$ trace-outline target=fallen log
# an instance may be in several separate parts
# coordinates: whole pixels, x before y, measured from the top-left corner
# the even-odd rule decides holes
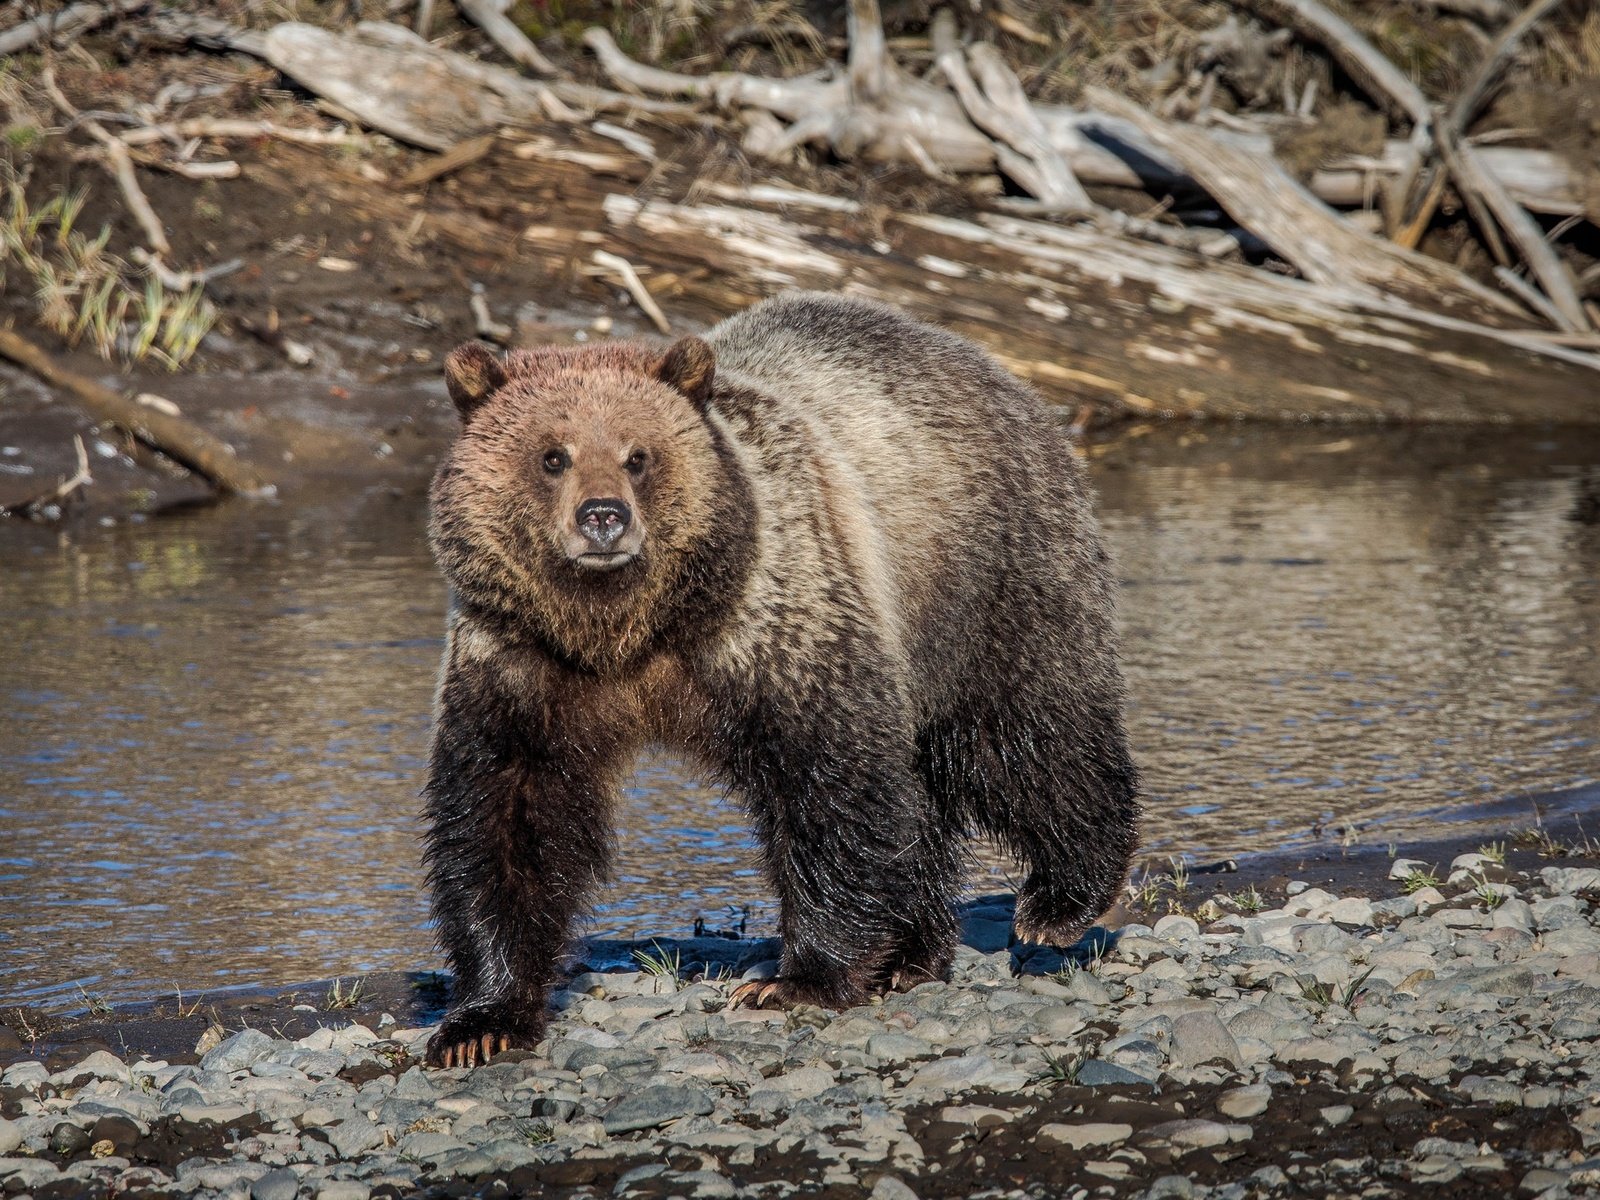
[[[92,418],[121,427],[142,443],[194,472],[220,491],[255,496],[271,495],[271,483],[248,464],[238,460],[232,447],[189,420],[126,397],[89,378],[61,366],[40,347],[9,328],[0,328],[0,357],[12,361],[54,388],[70,393]]]

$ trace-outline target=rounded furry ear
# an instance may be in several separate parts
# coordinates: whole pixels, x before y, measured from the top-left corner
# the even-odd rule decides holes
[[[482,342],[466,342],[450,352],[444,362],[444,371],[448,392],[464,421],[494,392],[504,386],[508,378],[504,365],[490,348]]]
[[[657,378],[679,390],[698,406],[703,408],[710,400],[715,372],[715,354],[711,346],[699,337],[690,335],[678,340],[667,352],[657,370]]]

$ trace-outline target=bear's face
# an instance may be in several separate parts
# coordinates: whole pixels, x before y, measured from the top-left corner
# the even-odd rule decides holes
[[[504,363],[477,342],[457,349],[446,360],[446,381],[463,419],[462,433],[440,470],[433,492],[435,546],[442,566],[460,596],[500,610],[528,612],[580,658],[600,633],[594,623],[612,622],[623,632],[649,623],[639,611],[672,582],[686,552],[708,532],[717,459],[705,412],[715,363],[709,345],[686,338],[665,354],[628,344],[513,352]]]

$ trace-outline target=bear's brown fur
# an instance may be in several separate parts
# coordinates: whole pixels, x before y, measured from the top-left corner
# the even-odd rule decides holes
[[[541,1036],[547,990],[572,920],[605,872],[615,793],[639,746],[654,741],[685,752],[746,802],[780,906],[784,953],[778,980],[739,990],[734,1002],[850,1006],[878,989],[945,975],[953,953],[963,837],[994,835],[1031,869],[1018,901],[1018,935],[1060,942],[1075,937],[1114,897],[1134,844],[1136,776],[1123,731],[1110,576],[1079,470],[1060,424],[1030,392],[973,344],[877,305],[808,293],[771,300],[665,352],[631,344],[514,353],[503,363],[475,344],[452,353],[445,370],[464,428],[433,485],[433,542],[454,597],[430,775],[428,856],[438,934],[457,979],[454,1005],[429,1050],[433,1062],[465,1063]]]

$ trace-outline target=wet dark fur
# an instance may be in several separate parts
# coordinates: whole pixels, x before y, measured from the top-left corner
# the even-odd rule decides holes
[[[478,360],[451,368],[467,427],[434,483],[433,543],[455,597],[427,795],[428,857],[439,940],[457,977],[456,1001],[429,1054],[457,1062],[464,1046],[529,1045],[543,1033],[546,993],[573,921],[606,873],[615,793],[639,746],[654,741],[683,751],[745,800],[780,907],[784,954],[778,986],[757,998],[848,1007],[877,990],[948,974],[965,836],[992,834],[1031,870],[1017,905],[1019,935],[1060,942],[1073,938],[1115,898],[1134,844],[1136,775],[1124,734],[1109,570],[1077,465],[1058,423],[1021,384],[972,344],[876,305],[800,294],[765,303],[712,331],[716,382],[694,399],[656,377],[696,390],[659,352],[630,346],[513,356],[504,371]],[[636,501],[653,531],[638,562],[596,579],[541,549],[536,464],[545,405],[639,415],[661,474],[644,479]]]

